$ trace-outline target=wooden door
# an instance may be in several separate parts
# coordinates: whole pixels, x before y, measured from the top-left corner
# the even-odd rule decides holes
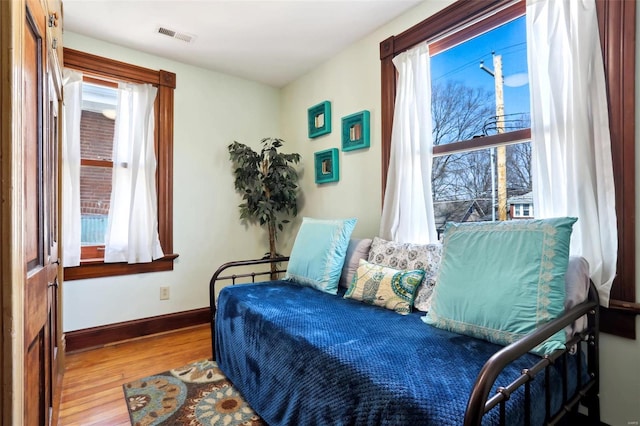
[[[57,126],[52,127],[56,110],[50,111],[51,104],[47,101],[50,94],[46,58],[45,36],[47,16],[40,3],[36,1],[27,1],[24,28],[23,100],[22,104],[23,164],[23,212],[24,265],[26,276],[24,295],[25,393],[24,397],[25,425],[46,425],[50,423],[55,382],[52,378],[55,372],[55,364],[56,312],[58,262],[57,253],[57,135]]]
[[[53,426],[57,424],[57,410],[59,406],[64,368],[64,339],[62,327],[60,272],[60,266],[58,246],[60,233],[59,229],[60,193],[59,162],[60,132],[61,125],[59,112],[62,107],[61,102],[61,76],[52,66],[51,56],[49,56],[47,79],[48,83],[47,109],[48,117],[45,128],[48,129],[48,136],[45,141],[44,187],[45,201],[45,229],[47,233],[45,237],[45,262],[49,268],[48,279],[47,306],[49,334],[49,349],[47,354],[49,358],[50,372],[49,388],[50,392],[49,407],[51,414],[50,421]]]

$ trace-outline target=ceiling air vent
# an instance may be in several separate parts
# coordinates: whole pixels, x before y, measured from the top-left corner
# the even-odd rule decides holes
[[[185,33],[178,32],[164,27],[159,27],[157,31],[160,34],[179,40],[189,43],[191,43],[195,36]]]

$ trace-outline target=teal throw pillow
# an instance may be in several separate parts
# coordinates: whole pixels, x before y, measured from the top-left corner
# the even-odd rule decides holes
[[[285,279],[332,294],[337,294],[338,285],[351,234],[357,222],[356,218],[328,220],[316,219],[305,217],[296,237],[289,260]]]
[[[500,222],[448,223],[445,227],[442,258],[430,312],[422,319],[428,324],[455,332],[506,345],[518,340],[537,328],[561,315],[564,309],[565,291],[565,275],[568,263],[570,239],[575,218],[554,218],[550,219],[516,220]],[[537,347],[532,352],[543,355],[563,347],[566,340],[564,331],[560,331]]]

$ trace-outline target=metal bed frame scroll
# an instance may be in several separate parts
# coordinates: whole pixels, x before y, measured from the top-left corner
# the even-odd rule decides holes
[[[525,426],[530,425],[531,403],[530,384],[532,380],[543,380],[545,384],[545,424],[550,425],[560,424],[572,416],[581,415],[580,424],[600,425],[599,392],[599,300],[595,286],[591,283],[587,300],[565,312],[562,316],[544,325],[522,339],[505,347],[493,355],[484,365],[478,375],[468,401],[463,424],[467,426],[481,426],[483,415],[494,409],[499,410],[501,426],[506,424],[506,406],[512,393],[521,387],[525,387],[524,410]],[[498,386],[496,394],[491,397],[489,394],[502,370],[509,364],[525,354],[551,336],[586,314],[588,319],[588,324],[585,330],[573,337],[566,345],[566,349],[556,351],[542,358],[531,367],[523,370],[520,376],[504,386]],[[217,268],[210,281],[209,289],[210,295],[212,354],[215,361],[215,327],[217,283],[226,281],[233,285],[256,281],[256,277],[268,276],[267,281],[275,274],[283,273],[287,270],[277,266],[275,271],[270,270],[223,274],[226,270],[239,269],[259,265],[259,270],[274,263],[288,262],[289,257],[278,257],[228,262]],[[576,347],[577,365],[577,389],[572,395],[568,394],[568,372],[564,361],[562,372],[562,407],[555,413],[551,412],[551,392],[550,367],[559,360],[565,361],[572,347]],[[588,415],[576,414],[580,403],[587,409]],[[583,361],[586,361],[587,379],[583,381]]]

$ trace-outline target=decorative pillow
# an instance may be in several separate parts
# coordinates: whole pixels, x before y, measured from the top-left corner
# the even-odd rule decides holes
[[[415,295],[414,304],[415,308],[425,312],[429,311],[434,286],[435,286],[438,269],[441,260],[442,246],[440,243],[430,244],[421,244],[401,243],[389,241],[376,237],[373,240],[369,254],[368,261],[376,264],[404,270],[413,269],[421,269],[425,271],[424,277]]]
[[[348,288],[359,265],[359,259],[367,259],[372,241],[371,239],[351,239],[348,246],[344,263],[339,283],[340,287]]]
[[[355,275],[351,284],[344,297],[361,301],[368,304],[383,307],[404,315],[410,313],[413,301],[415,290],[423,279],[424,271],[420,269],[416,270],[404,271],[370,263],[361,258]]]
[[[350,237],[357,221],[355,218],[330,220],[323,220],[304,217],[294,243],[288,264],[285,279],[329,293],[336,294],[341,273]]]
[[[506,345],[518,340],[535,329],[563,314],[565,295],[565,275],[568,263],[570,239],[575,218],[554,218],[534,220],[517,220],[501,222],[449,223],[445,226],[442,260],[430,312],[422,319],[427,323],[440,328]],[[547,354],[558,348],[563,348],[566,341],[564,331],[560,331],[532,351],[540,355]]]

